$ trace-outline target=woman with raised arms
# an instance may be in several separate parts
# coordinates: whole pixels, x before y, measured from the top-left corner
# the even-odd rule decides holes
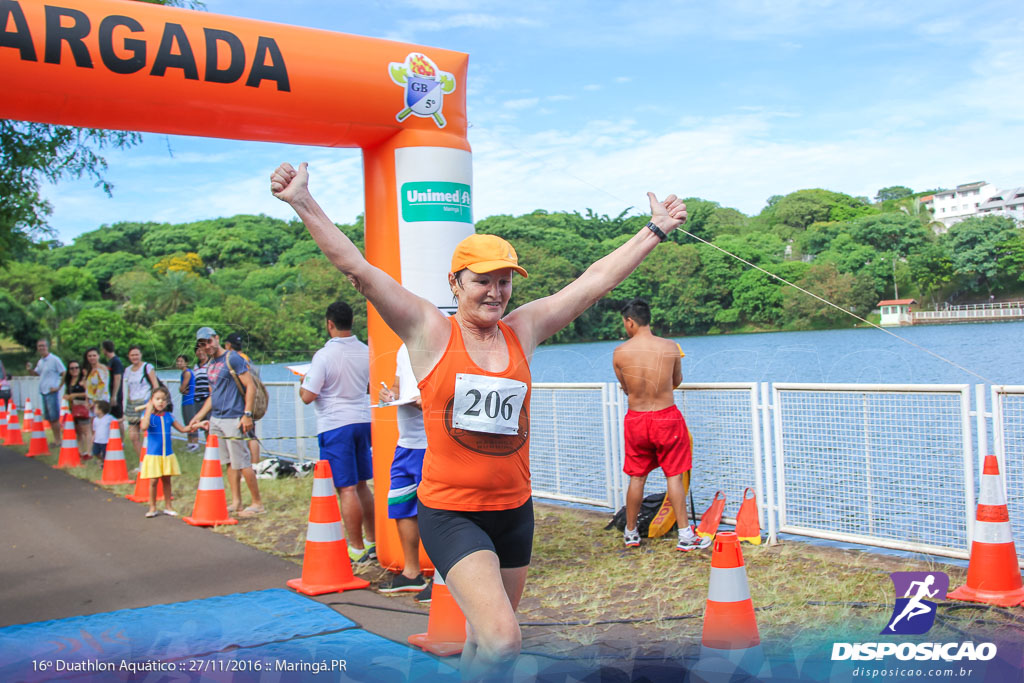
[[[525,304],[505,316],[511,294],[513,272],[528,276],[510,243],[494,235],[472,235],[457,245],[447,280],[459,306],[451,318],[365,260],[359,250],[332,222],[309,193],[307,164],[296,169],[286,162],[271,174],[271,192],[294,209],[328,259],[355,284],[407,346],[421,393],[428,444],[418,494],[418,519],[423,546],[467,619],[467,637],[462,657],[463,675],[470,680],[509,673],[521,648],[521,634],[515,613],[523,592],[532,550],[533,518],[529,464],[530,358],[538,345],[566,326],[625,279],[663,239],[686,220],[686,205],[673,194],[660,201],[650,192],[651,221],[627,242],[589,267],[580,277],[555,294]]]

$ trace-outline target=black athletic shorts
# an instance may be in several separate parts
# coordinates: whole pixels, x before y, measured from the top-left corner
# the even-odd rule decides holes
[[[497,554],[501,568],[516,568],[528,566],[531,559],[534,528],[533,502],[531,497],[521,507],[505,510],[483,511],[459,511],[436,509],[425,506],[422,502],[418,502],[418,520],[420,536],[424,547],[436,570],[445,578],[452,567],[461,559],[478,550],[488,550]]]

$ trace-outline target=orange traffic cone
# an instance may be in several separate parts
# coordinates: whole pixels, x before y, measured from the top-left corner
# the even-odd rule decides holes
[[[740,541],[745,541],[757,545],[762,544],[761,532],[757,509],[756,494],[752,488],[746,487],[743,493],[743,499],[736,520],[735,531]]]
[[[33,414],[31,399],[26,396],[22,422],[22,431],[28,433],[32,431],[33,421]]]
[[[985,458],[980,487],[980,492],[966,584],[947,594],[951,599],[992,604],[1005,607],[1015,606],[1024,602],[1024,589],[1011,530],[1002,481],[996,456],[988,454]]]
[[[78,449],[74,420],[70,414],[65,414],[63,418],[63,422],[62,445],[60,450],[58,463],[53,467],[60,468],[75,468],[83,466]]]
[[[701,517],[701,521],[696,530],[698,535],[705,537],[714,537],[719,526],[723,513],[726,500],[723,491],[717,491],[713,497],[713,501]]]
[[[25,444],[22,437],[21,425],[19,424],[17,408],[12,400],[8,412],[8,428],[6,437],[3,443],[4,446],[19,445]]]
[[[132,494],[126,495],[126,498],[134,502],[145,503],[149,503],[150,479],[141,477],[141,462],[144,461],[146,454],[146,445],[143,441],[140,457],[140,470],[136,480],[136,486]],[[164,500],[164,492],[162,484],[162,479],[157,479],[156,501]]]
[[[40,409],[36,409],[28,452],[26,454],[27,457],[50,455],[48,439],[44,430],[42,418]]]
[[[3,399],[0,399],[0,444],[6,439],[7,435],[8,409],[7,401]]]
[[[369,587],[369,582],[353,575],[329,462],[321,459],[315,466],[313,486],[302,573],[301,578],[286,581],[287,586],[305,595],[315,595]]]
[[[118,421],[114,419],[111,423],[109,440],[103,463],[102,478],[97,483],[103,485],[119,485],[132,483],[128,475]]]
[[[217,435],[211,435],[207,442],[201,469],[200,478],[192,515],[182,519],[187,523],[196,526],[237,525],[237,520],[230,517],[228,513],[218,446]]]
[[[455,655],[462,652],[466,637],[466,620],[446,585],[439,571],[434,573],[427,632],[409,636],[408,642],[424,650],[443,657]]]
[[[753,675],[759,674],[764,665],[764,657],[751,598],[739,539],[735,532],[722,532],[717,535],[713,549],[708,596],[704,619],[700,660],[695,670],[698,674],[697,680],[731,680],[730,676],[737,672]]]

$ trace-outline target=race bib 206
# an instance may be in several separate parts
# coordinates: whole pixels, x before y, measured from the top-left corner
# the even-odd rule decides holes
[[[453,428],[494,434],[509,435],[518,434],[520,413],[529,387],[525,383],[507,378],[486,376],[458,372],[456,376],[452,423]]]

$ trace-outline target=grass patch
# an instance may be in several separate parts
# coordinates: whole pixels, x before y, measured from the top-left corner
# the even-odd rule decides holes
[[[524,626],[524,649],[569,653],[599,643],[619,643],[627,656],[655,649],[663,652],[700,642],[712,551],[675,552],[674,534],[658,539],[646,539],[640,549],[624,549],[620,532],[602,530],[610,515],[537,503],[533,559],[519,616]],[[762,639],[794,645],[817,642],[835,632],[845,640],[877,640],[891,613],[894,596],[890,571],[942,571],[949,574],[951,588],[965,583],[966,569],[939,563],[789,541],[775,546],[742,544],[750,590]],[[239,525],[215,527],[210,530],[301,565],[312,479],[259,480],[267,515],[239,520]],[[1021,630],[1006,612],[981,606],[947,611],[930,633],[937,639],[964,639],[964,630],[977,640],[985,634]],[[184,515],[192,512],[203,452],[187,453],[177,440],[174,445],[183,473],[174,479],[175,508]],[[96,482],[101,476],[99,464],[91,460],[84,468],[65,470],[68,474]],[[375,584],[387,575],[385,569],[358,567],[357,574]],[[134,486],[105,487],[120,495],[129,494]],[[130,469],[138,463],[128,444],[126,456]],[[57,456],[39,458],[52,466]],[[249,499],[243,482],[243,500]]]

